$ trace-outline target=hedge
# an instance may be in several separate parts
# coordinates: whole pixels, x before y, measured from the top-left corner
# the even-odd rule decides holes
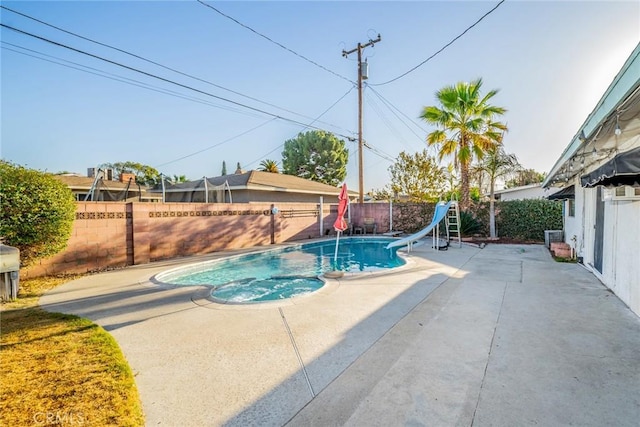
[[[499,202],[495,202],[496,225],[498,237],[517,240],[544,242],[544,230],[557,230],[563,228],[562,213],[562,203],[541,199],[530,199]],[[429,224],[433,216],[434,204],[430,203],[394,203],[393,219],[394,228],[403,230],[408,233],[412,233],[421,229]],[[485,202],[473,203],[467,211],[479,224],[478,234],[485,237],[489,236],[489,203]]]
[[[563,229],[562,213],[562,203],[541,199],[530,199],[528,200],[517,200],[501,202],[496,204],[496,224],[498,236],[529,241],[536,241],[540,242],[544,241],[544,230],[559,230]]]

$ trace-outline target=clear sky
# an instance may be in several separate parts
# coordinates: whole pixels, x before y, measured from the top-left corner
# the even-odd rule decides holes
[[[222,12],[327,69],[319,68],[194,0],[190,1],[30,2],[1,2],[4,6],[60,28],[150,60],[163,67],[77,37],[6,10],[0,10],[2,24],[147,73],[143,74],[6,28],[1,31],[2,158],[34,169],[86,173],[86,169],[107,162],[134,161],[150,165],[168,175],[185,175],[190,179],[221,175],[223,159],[231,173],[239,161],[243,169],[257,169],[263,159],[281,160],[282,145],[309,124],[345,136],[357,136],[357,92],[350,80],[357,80],[356,55],[345,58],[340,53],[381,34],[382,41],[362,52],[369,63],[369,86],[364,89],[364,138],[373,150],[365,150],[365,192],[388,184],[390,162],[402,151],[413,153],[426,147],[424,140],[430,128],[417,118],[424,106],[435,104],[434,92],[446,85],[482,77],[485,90],[500,89],[493,103],[509,110],[503,119],[511,129],[504,139],[506,150],[516,154],[525,167],[547,172],[568,144],[640,40],[640,1],[507,1],[441,53],[411,73],[391,83],[384,84],[424,61],[497,5],[498,1],[456,2],[301,1],[207,2]],[[350,152],[347,183],[355,191],[358,185],[357,143],[346,141]],[[273,114],[296,122],[274,119]],[[319,121],[313,121],[329,108]]]

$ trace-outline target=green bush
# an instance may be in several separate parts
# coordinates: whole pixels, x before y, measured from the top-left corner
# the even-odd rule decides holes
[[[473,216],[478,224],[478,230],[473,234],[478,234],[481,236],[489,236],[490,232],[490,228],[489,225],[490,221],[489,214],[489,202],[476,202],[472,201],[467,211]]]
[[[402,230],[406,233],[413,233],[418,231],[429,225],[433,217],[435,208],[435,204],[431,203],[397,202],[393,203],[393,225],[395,230]]]
[[[562,203],[540,199],[516,200],[495,203],[496,224],[497,232],[499,237],[517,240],[540,242],[544,241],[544,231],[562,229]],[[412,233],[421,229],[428,225],[433,217],[434,205],[430,203],[394,203],[393,220],[395,229],[403,230],[408,233]],[[489,237],[489,202],[474,202],[466,212],[460,212],[461,218],[461,235],[466,236],[478,235]]]
[[[50,174],[16,165],[0,160],[0,236],[5,244],[17,247],[20,251],[21,262],[23,266],[29,265],[38,259],[56,254],[65,248],[72,231],[76,208],[76,204],[71,190]]]
[[[460,232],[462,236],[472,236],[481,232],[482,226],[475,216],[471,212],[467,211],[460,211]]]
[[[505,237],[530,241],[544,241],[544,230],[558,230],[563,228],[562,213],[562,204],[560,203],[543,199],[531,199],[529,200],[515,200],[496,203],[496,224],[499,237]]]

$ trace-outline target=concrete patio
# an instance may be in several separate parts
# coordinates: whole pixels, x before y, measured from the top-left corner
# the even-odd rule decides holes
[[[253,305],[220,305],[208,300],[206,288],[161,286],[150,282],[153,275],[169,268],[217,256],[172,260],[89,276],[56,288],[41,298],[40,304],[47,310],[76,314],[93,320],[114,335],[134,371],[148,425],[183,426],[227,425],[356,426],[424,425],[429,426],[502,426],[527,425],[636,426],[640,417],[640,319],[580,265],[555,263],[542,245],[490,245],[483,249],[467,246],[438,252],[422,245],[410,253],[408,266],[390,272],[349,276],[332,281],[319,293],[281,303]]]

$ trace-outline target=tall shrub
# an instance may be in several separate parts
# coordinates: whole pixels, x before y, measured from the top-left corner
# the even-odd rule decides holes
[[[76,205],[72,192],[69,188],[50,174],[16,165],[0,160],[0,236],[5,244],[17,247],[20,251],[21,262],[23,266],[29,265],[38,259],[56,254],[65,248],[72,231],[73,222],[75,217]]]
[[[532,199],[528,200],[517,200],[501,202],[498,206],[499,212],[497,218],[498,233],[500,237],[506,237],[517,239],[542,242],[540,241],[544,241],[544,231],[562,229],[562,204],[552,201],[541,199]]]
[[[397,202],[393,204],[393,225],[395,230],[402,230],[407,233],[414,233],[429,225],[433,217],[435,206],[433,203],[427,203]]]

